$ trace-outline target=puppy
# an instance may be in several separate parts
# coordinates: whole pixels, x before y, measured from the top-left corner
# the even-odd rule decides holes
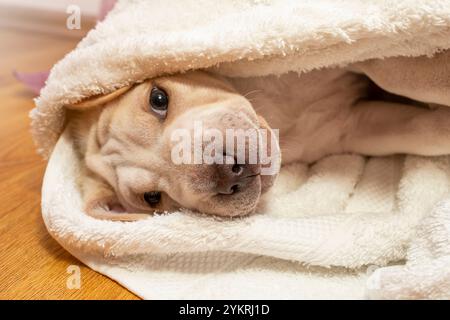
[[[282,155],[283,164],[298,161],[312,163],[327,155],[343,153],[356,153],[373,156],[406,153],[422,155],[438,155],[450,153],[450,89],[450,52],[446,51],[431,58],[424,57],[371,60],[341,68],[319,70],[300,75],[291,73],[278,77],[231,79],[203,71],[195,71],[151,79],[104,96],[94,97],[75,105],[68,106],[68,129],[73,138],[82,166],[79,181],[86,205],[86,212],[95,218],[130,221],[146,217],[143,213],[162,212],[185,208],[220,216],[245,215],[254,212],[261,195],[272,185],[279,169]],[[174,151],[179,141],[173,138],[183,132],[195,137],[198,123],[205,129],[226,136],[229,130],[244,132],[256,131],[257,142],[248,139],[242,144],[244,156],[237,159],[237,146],[211,140],[200,146],[200,153],[214,145],[213,158],[221,161],[180,163],[174,160]],[[189,141],[182,153],[192,160],[199,148],[195,146],[195,141]],[[383,93],[389,92],[388,99],[373,95],[374,88]],[[257,156],[252,163],[250,154],[256,150]],[[271,155],[264,158],[261,154]]]

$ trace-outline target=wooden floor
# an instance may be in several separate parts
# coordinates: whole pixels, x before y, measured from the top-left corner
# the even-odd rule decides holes
[[[11,71],[15,69],[26,72],[46,70],[75,46],[78,40],[14,30],[0,29],[0,299],[136,299],[137,297],[109,279],[87,268],[68,253],[48,235],[41,217],[40,206],[40,189],[46,163],[36,154],[29,132],[28,112],[33,108],[33,95],[12,77]],[[81,269],[81,289],[67,289],[66,282],[69,276],[66,269],[71,265],[78,265]]]

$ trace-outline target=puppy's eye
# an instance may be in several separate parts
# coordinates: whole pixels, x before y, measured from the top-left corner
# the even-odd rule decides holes
[[[150,191],[152,192],[148,192],[144,193],[144,200],[151,206],[153,206],[159,203],[161,199],[161,192],[155,191]]]
[[[153,87],[150,94],[149,101],[150,106],[151,110],[163,118],[165,117],[167,112],[169,101],[168,96],[165,91],[156,87]]]

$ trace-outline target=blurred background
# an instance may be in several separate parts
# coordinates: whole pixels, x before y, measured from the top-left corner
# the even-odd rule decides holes
[[[43,84],[50,69],[56,62],[75,47],[78,42],[112,6],[115,1],[109,0],[0,0],[0,299],[124,299],[136,297],[112,281],[85,267],[49,236],[41,217],[40,202],[42,180],[47,162],[36,154],[29,130],[30,121],[28,115],[29,111],[34,107],[33,99]],[[68,268],[73,265],[81,267],[81,289],[68,289],[66,282],[68,278]],[[79,13],[79,28],[68,28],[67,23],[73,13],[73,4]]]
[[[67,36],[76,38],[84,35],[95,23],[97,17],[100,13],[102,5],[102,0],[14,0],[0,0],[0,27],[14,28],[22,30],[27,30],[36,32]],[[82,16],[82,21],[81,29],[69,30],[64,27],[68,14],[65,12],[70,5],[75,5],[80,8]]]

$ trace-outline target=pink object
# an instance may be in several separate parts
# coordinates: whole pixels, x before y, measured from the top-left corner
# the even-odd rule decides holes
[[[116,4],[116,0],[104,0],[101,2],[100,11],[98,16],[98,20],[100,21],[104,20],[104,19],[110,10],[111,11],[115,4]]]
[[[26,87],[34,93],[39,94],[40,90],[45,86],[45,82],[49,75],[49,71],[30,73],[19,72],[14,70],[13,73],[16,79],[23,83]],[[102,21],[106,16],[112,9],[116,3],[116,0],[102,0],[100,7],[99,13],[97,19],[98,21]]]
[[[49,75],[49,71],[38,72],[32,73],[27,73],[19,72],[14,70],[13,73],[16,79],[23,83],[26,87],[34,93],[39,94],[40,91],[45,84],[45,82],[47,79]]]

